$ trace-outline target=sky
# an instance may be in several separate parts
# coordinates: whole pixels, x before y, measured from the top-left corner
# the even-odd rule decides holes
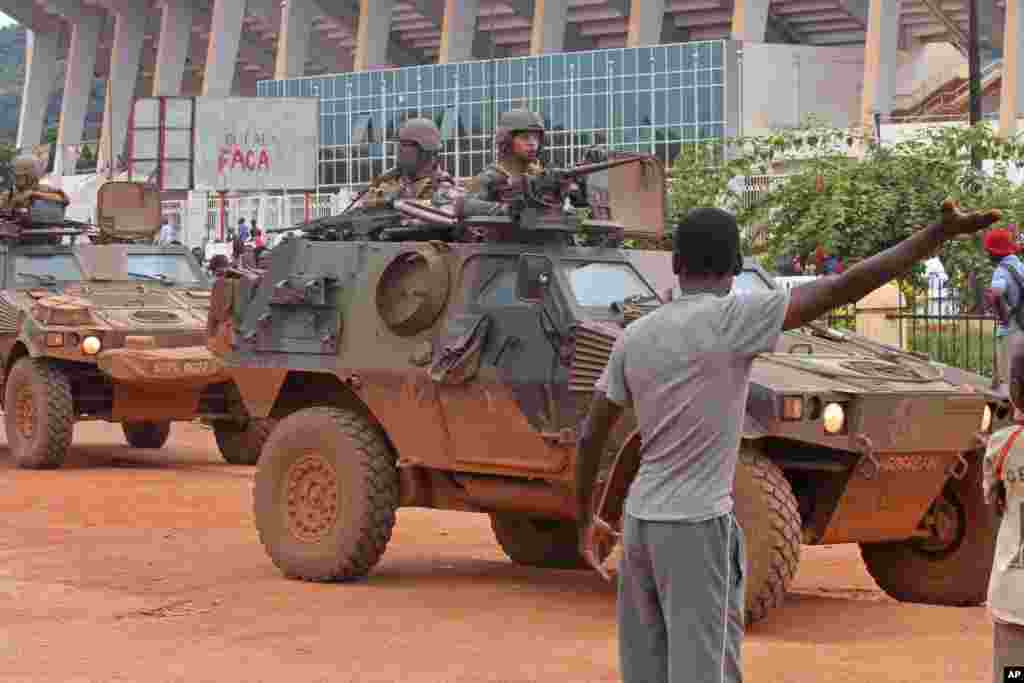
[[[16,22],[12,19],[4,13],[0,12],[0,27],[3,27]]]

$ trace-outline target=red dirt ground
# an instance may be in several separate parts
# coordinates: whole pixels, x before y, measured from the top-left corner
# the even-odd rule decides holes
[[[76,426],[76,446],[65,468],[47,472],[16,470],[0,445],[0,681],[122,681],[425,682],[618,681],[613,590],[594,574],[521,568],[507,560],[494,541],[485,515],[401,509],[393,539],[382,562],[366,581],[340,585],[311,584],[284,579],[260,547],[251,519],[252,468],[224,465],[209,432],[194,424],[176,424],[167,447],[156,452],[127,449],[118,426],[95,423]],[[786,605],[749,629],[744,647],[746,680],[777,683],[934,681],[972,683],[990,679],[991,625],[984,608],[946,608],[896,603],[880,592],[862,566],[856,546],[804,547],[802,566]]]

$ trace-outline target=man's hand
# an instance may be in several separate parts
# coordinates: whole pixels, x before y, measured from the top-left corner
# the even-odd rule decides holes
[[[611,551],[618,538],[618,534],[600,518],[592,517],[589,524],[581,528],[579,546],[580,553],[584,560],[607,581],[613,581],[613,574],[604,565],[601,559],[606,557]]]
[[[975,212],[967,213],[961,210],[954,200],[947,198],[942,204],[942,217],[938,225],[945,240],[952,239],[964,236],[969,236],[990,226],[1001,218],[1001,212],[995,209],[984,212]]]

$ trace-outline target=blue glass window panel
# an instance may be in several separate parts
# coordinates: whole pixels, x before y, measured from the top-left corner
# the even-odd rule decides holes
[[[712,105],[712,120],[717,122],[720,121],[724,121],[724,87],[716,87],[711,88],[712,97],[711,101]]]
[[[525,98],[527,95],[527,89],[525,83],[519,83],[511,86],[508,89],[506,97],[515,100],[519,100]]]
[[[593,76],[607,76],[607,57],[606,53],[602,51],[603,52],[596,52],[592,54],[593,60]]]
[[[722,85],[724,82],[724,73],[722,69],[713,69],[711,72],[711,83],[715,85]]]
[[[419,67],[420,72],[419,87],[423,90],[433,90],[435,87],[435,77],[434,68],[427,66]],[[440,83],[437,83],[437,86],[444,86]]]
[[[701,42],[696,49],[696,62],[695,67],[699,69],[705,69],[710,68],[711,65],[710,44],[706,42]]]
[[[332,145],[336,144],[334,139],[333,124],[332,126],[333,120],[331,117],[321,117],[320,126],[320,145]]]
[[[552,80],[552,56],[544,56],[537,60],[537,65],[536,74],[541,81],[548,81]]]
[[[668,113],[668,100],[672,94],[662,91],[655,91],[653,99],[654,101],[652,117],[652,123],[656,126],[663,126],[669,124]]]
[[[711,67],[721,68],[723,65],[724,42],[716,41],[710,45],[711,57]]]
[[[626,49],[617,51],[616,58],[618,67],[617,72],[626,76],[635,76],[638,72],[638,65],[637,61],[638,53],[637,49]]]
[[[631,127],[639,125],[638,114],[638,99],[636,93],[626,93],[615,96],[615,102],[617,113],[617,120],[621,121],[624,126]]]
[[[575,73],[578,78],[591,78],[596,75],[594,65],[594,59],[592,54],[581,54],[579,55],[570,55],[568,58],[576,64]]]
[[[682,142],[692,142],[696,140],[697,133],[696,126],[689,125],[691,126],[683,126],[681,130],[682,138]]]
[[[594,127],[594,105],[592,96],[587,95],[576,97],[573,102],[574,112],[573,114],[574,118],[575,128],[580,129],[589,129]]]
[[[710,88],[702,88],[697,91],[698,108],[697,113],[699,123],[713,120],[712,115],[712,92]]]
[[[566,59],[564,55],[553,55],[549,57],[548,56],[550,72],[550,79],[555,82],[564,81],[568,75],[568,71],[566,67]]]
[[[650,47],[643,47],[633,50],[636,57],[636,74],[650,74],[653,70],[653,49]]]
[[[681,83],[682,87],[692,87],[696,84],[696,79],[695,72],[691,71],[686,71],[681,74]]]
[[[593,128],[607,128],[609,125],[608,114],[609,116],[608,107],[609,95],[597,95],[591,97],[593,112]]]
[[[555,81],[550,84],[550,93],[552,97],[563,97],[568,95],[570,90],[569,85],[566,81]]]
[[[690,75],[679,72],[672,72],[668,74],[668,88],[672,90],[677,90],[684,86],[683,80],[685,75]]]
[[[577,95],[587,95],[593,93],[595,84],[594,79],[588,78],[586,79],[580,79],[575,82],[573,86]]]
[[[522,83],[525,78],[525,66],[522,59],[514,59],[509,64],[509,72],[506,83]]]
[[[667,55],[667,67],[669,71],[680,71],[683,67],[683,52],[686,48],[682,46],[673,46],[666,49]]]
[[[696,78],[696,82],[698,86],[709,86],[711,83],[711,71],[702,69],[695,72]]]
[[[683,103],[684,99],[682,93],[678,91],[670,91],[668,99],[668,122],[670,125],[684,123],[683,112]]]
[[[545,102],[544,111],[548,124],[548,129],[563,128],[567,128],[569,123],[568,118],[568,112],[565,98],[551,98]]]

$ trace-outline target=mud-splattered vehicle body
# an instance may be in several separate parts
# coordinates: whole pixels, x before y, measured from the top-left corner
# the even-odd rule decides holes
[[[557,230],[538,223],[524,240],[492,243],[417,241],[414,231],[399,235],[408,241],[323,241],[293,238],[276,247],[263,274],[217,280],[210,315],[210,346],[223,360],[250,415],[279,420],[261,455],[254,495],[256,525],[270,557],[288,576],[333,581],[365,574],[377,563],[390,537],[397,507],[412,506],[489,513],[498,543],[515,562],[537,566],[579,569],[574,487],[577,430],[616,339],[644,308],[637,302],[662,303],[641,254],[611,246],[571,247]],[[991,559],[991,545],[980,540],[991,529],[973,495],[979,490],[973,439],[983,420],[987,397],[936,378],[927,362],[897,363],[804,332],[787,335],[776,359],[757,363],[737,484],[737,511],[749,542],[747,618],[754,621],[779,604],[796,568],[801,543],[863,542],[873,565],[905,570],[907,591],[892,583],[886,589],[906,599],[975,604]],[[660,167],[629,166],[590,187],[605,194],[608,220],[586,224],[592,235],[638,225],[659,233],[664,221],[664,180]],[[634,416],[626,412],[612,435],[601,479],[599,514],[617,525],[639,448]],[[941,547],[918,528],[945,524],[931,504],[946,489],[965,491],[966,503],[949,503],[963,533]],[[833,435],[822,425],[834,402],[844,409],[842,427]],[[819,372],[800,369],[807,358],[823,363]]]
[[[0,241],[0,358],[3,364],[3,403],[8,444],[15,462],[23,468],[60,467],[71,443],[75,421],[99,419],[121,423],[129,445],[141,448],[161,448],[168,438],[171,422],[206,418],[212,422],[225,460],[244,461],[259,453],[262,441],[251,445],[255,435],[270,429],[251,420],[235,407],[238,395],[217,358],[204,345],[211,283],[185,246],[152,244],[152,236],[159,224],[159,195],[132,182],[104,184],[98,198],[99,232],[60,219],[62,211],[50,206],[38,207],[37,215],[9,216]]]

